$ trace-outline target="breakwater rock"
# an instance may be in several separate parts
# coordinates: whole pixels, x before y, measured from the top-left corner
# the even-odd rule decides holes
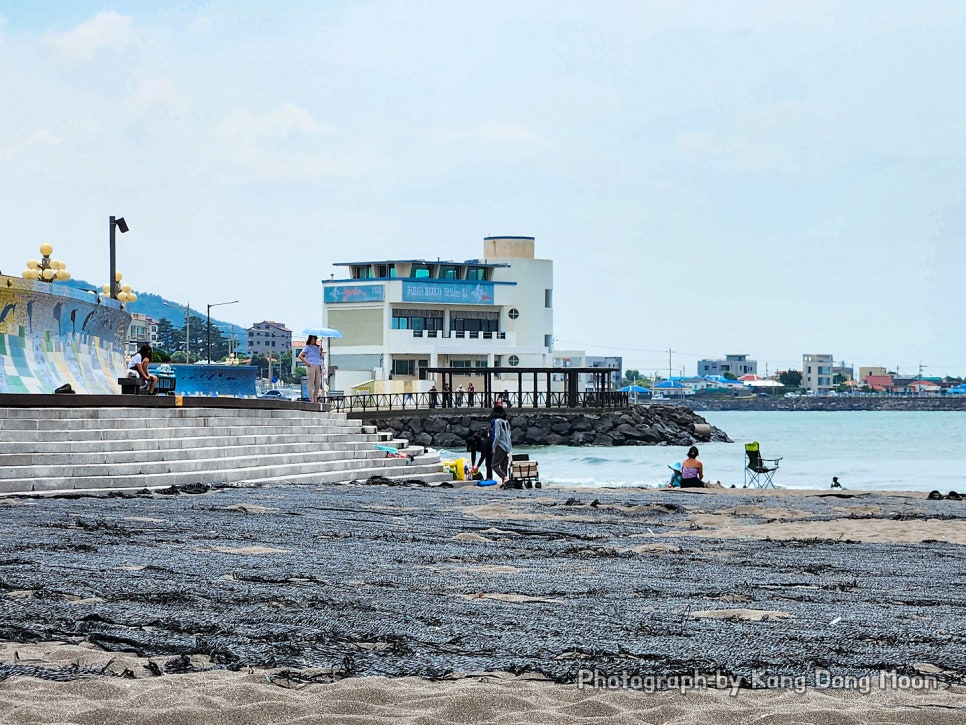
[[[732,442],[725,432],[708,424],[704,418],[688,408],[671,406],[639,405],[624,409],[581,413],[560,411],[544,412],[508,410],[514,446],[542,446],[547,445],[596,446],[659,445],[683,446],[702,441]],[[489,410],[463,412],[453,410],[401,416],[364,417],[364,424],[372,425],[419,445],[438,448],[462,449],[470,432],[489,422]]]
[[[966,395],[921,396],[909,395],[849,395],[845,396],[804,396],[793,398],[772,398],[768,397],[750,398],[693,398],[682,404],[694,410],[706,411],[731,410],[763,411],[772,410],[795,411],[966,411]]]

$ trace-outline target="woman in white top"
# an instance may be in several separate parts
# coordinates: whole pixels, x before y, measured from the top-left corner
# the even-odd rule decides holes
[[[128,377],[135,377],[141,380],[141,389],[149,394],[154,394],[158,378],[149,372],[148,366],[152,359],[153,353],[151,346],[146,344],[142,344],[138,352],[130,358],[128,366]]]

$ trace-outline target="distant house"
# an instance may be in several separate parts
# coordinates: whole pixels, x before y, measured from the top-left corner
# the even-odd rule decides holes
[[[894,388],[894,383],[893,376],[889,374],[869,374],[864,379],[865,384],[872,390],[880,392],[891,392]]]
[[[825,393],[832,389],[833,385],[832,374],[833,358],[832,354],[803,354],[802,386],[808,391],[815,393]]]
[[[247,329],[248,353],[266,355],[270,353],[280,356],[291,349],[292,341],[292,332],[284,324],[271,321],[262,321]]]
[[[699,376],[719,376],[725,373],[730,373],[737,377],[749,374],[757,375],[757,361],[748,359],[747,354],[726,354],[725,359],[711,359],[699,360],[697,364],[697,371]]]

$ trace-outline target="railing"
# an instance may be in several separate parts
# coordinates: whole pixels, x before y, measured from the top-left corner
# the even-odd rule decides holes
[[[577,393],[557,392],[491,393],[487,394],[479,392],[473,394],[457,392],[439,392],[368,394],[360,394],[327,398],[327,402],[332,410],[343,412],[373,411],[378,412],[432,410],[443,412],[474,411],[489,412],[498,400],[504,401],[509,413],[519,409],[530,411],[550,409],[563,410],[629,408],[628,394],[616,391]]]
[[[452,331],[422,330],[412,330],[412,336],[418,338],[444,338],[494,340],[506,340],[506,332]]]

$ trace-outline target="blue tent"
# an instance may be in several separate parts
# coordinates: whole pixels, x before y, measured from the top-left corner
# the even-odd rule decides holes
[[[650,394],[651,390],[641,386],[632,384],[624,387],[618,390],[618,392],[626,392],[634,394]]]

